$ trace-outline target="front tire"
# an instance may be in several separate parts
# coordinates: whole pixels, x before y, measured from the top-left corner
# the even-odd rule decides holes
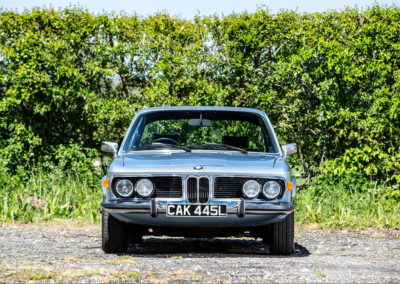
[[[128,245],[128,235],[127,228],[125,223],[118,220],[111,215],[103,209],[102,212],[102,248],[105,253],[123,253],[127,251]]]
[[[265,237],[264,240],[270,247],[270,254],[275,255],[291,255],[294,251],[294,212],[288,214],[285,219],[277,223],[271,224],[268,236]]]

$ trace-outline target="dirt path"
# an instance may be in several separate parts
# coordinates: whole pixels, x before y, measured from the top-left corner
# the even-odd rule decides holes
[[[338,232],[315,230],[305,228],[297,229],[296,238],[296,253],[289,257],[273,257],[268,254],[268,247],[253,239],[209,239],[147,238],[140,244],[131,246],[128,255],[105,255],[100,248],[100,226],[77,226],[57,224],[41,225],[7,225],[0,228],[0,282],[11,282],[17,280],[100,282],[127,280],[131,281],[156,282],[176,281],[223,282],[388,282],[396,283],[400,281],[400,240],[398,231],[377,232],[372,230],[357,232],[342,231]]]

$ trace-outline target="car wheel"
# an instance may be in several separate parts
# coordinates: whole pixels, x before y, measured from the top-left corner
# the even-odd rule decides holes
[[[275,255],[291,255],[294,251],[294,211],[293,213],[288,214],[286,218],[280,222],[276,223],[270,225],[269,235],[263,240],[269,245],[270,249],[270,254]]]
[[[129,243],[137,243],[141,242],[143,236],[145,231],[142,227],[132,224],[128,224],[128,229]]]
[[[128,245],[128,236],[126,227],[125,223],[118,220],[112,216],[107,212],[103,210],[102,213],[102,248],[105,253],[123,253],[127,251]]]

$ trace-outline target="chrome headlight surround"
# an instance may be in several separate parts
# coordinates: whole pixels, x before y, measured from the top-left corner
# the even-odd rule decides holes
[[[243,184],[242,191],[245,197],[251,199],[256,197],[259,195],[261,188],[261,186],[257,181],[253,180],[248,180]]]
[[[133,184],[130,180],[126,179],[121,179],[117,181],[115,188],[116,193],[120,196],[124,198],[131,197],[134,192],[134,188]]]
[[[145,178],[138,180],[135,185],[135,191],[142,197],[150,197],[154,192],[155,188],[154,184],[148,179]]]
[[[263,194],[265,197],[266,198],[270,200],[275,199],[281,194],[281,186],[278,182],[271,180],[265,183],[263,187]]]

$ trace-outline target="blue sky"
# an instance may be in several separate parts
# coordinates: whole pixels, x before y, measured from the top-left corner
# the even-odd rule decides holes
[[[230,14],[232,11],[239,12],[245,11],[252,12],[256,10],[258,6],[264,5],[274,12],[278,12],[281,9],[290,9],[302,12],[318,12],[332,9],[339,10],[347,7],[357,7],[362,9],[377,3],[383,5],[400,5],[400,0],[316,0],[197,0],[195,1],[189,0],[92,0],[14,0],[0,0],[0,7],[22,11],[26,8],[31,8],[36,6],[43,7],[52,7],[57,8],[72,5],[78,5],[85,8],[94,13],[100,13],[104,11],[111,12],[117,12],[124,11],[128,13],[136,12],[138,14],[144,16],[152,15],[159,11],[166,11],[172,15],[190,19],[200,12],[201,15],[220,14]]]

